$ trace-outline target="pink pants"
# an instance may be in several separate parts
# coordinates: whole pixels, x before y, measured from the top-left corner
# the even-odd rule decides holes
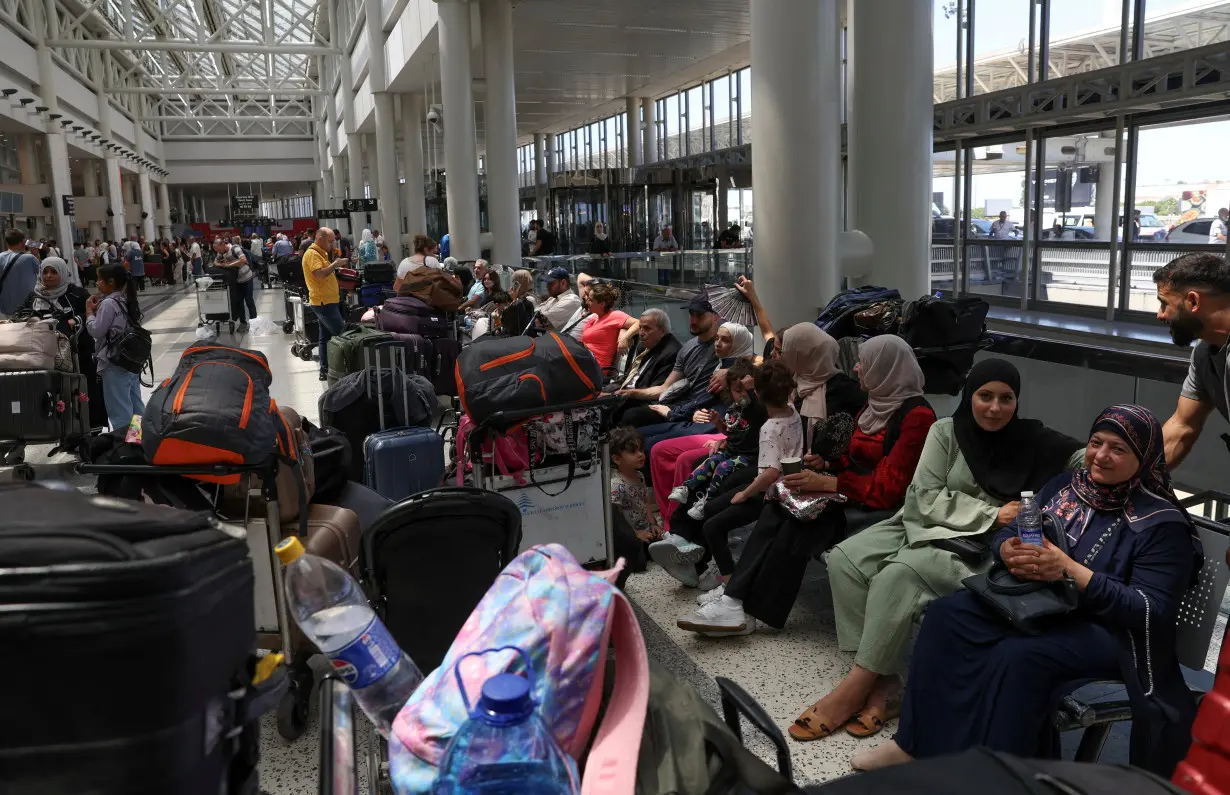
[[[670,492],[685,481],[703,458],[708,455],[704,447],[706,442],[725,439],[723,433],[682,437],[663,441],[654,445],[650,453],[650,465],[655,499],[664,523],[665,529],[669,531],[670,516],[677,504],[667,500]]]

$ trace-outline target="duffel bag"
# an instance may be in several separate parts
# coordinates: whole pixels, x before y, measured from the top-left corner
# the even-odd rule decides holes
[[[368,307],[380,306],[388,297],[392,295],[392,283],[365,283],[358,289],[358,301],[361,306]]]
[[[390,284],[395,280],[396,272],[396,268],[393,263],[384,262],[366,263],[362,268],[361,273],[364,284]]]
[[[497,411],[520,411],[593,399],[597,397],[603,381],[602,372],[591,352],[575,339],[552,332],[538,337],[481,338],[463,350],[457,358],[456,383],[463,410],[477,425],[481,425]]]
[[[432,308],[445,311],[456,311],[465,300],[465,292],[458,278],[440,269],[422,266],[410,271],[403,280],[398,293],[402,296],[410,295],[418,298]]]
[[[304,506],[312,502],[315,492],[315,470],[305,423],[294,409],[287,407],[279,407],[279,412],[287,427],[297,452],[297,465],[287,461],[279,462],[276,478],[276,491],[280,519],[283,524],[299,519],[301,500]],[[218,506],[227,517],[243,518],[245,507],[244,498],[248,496],[249,484],[248,479],[242,479],[239,483],[223,487]],[[246,507],[248,516],[263,517],[264,513],[263,505],[249,503]],[[251,483],[251,488],[259,487],[260,481],[254,479]]]
[[[448,335],[450,323],[442,311],[434,309],[415,296],[401,295],[387,299],[380,310],[377,319],[377,325],[381,330],[405,334],[415,334],[431,339],[443,338]]]
[[[327,382],[330,387],[344,376],[364,369],[363,347],[367,342],[389,339],[390,335],[373,327],[360,325],[348,328],[331,338],[326,350],[327,372]]]
[[[90,792],[96,795],[203,795],[255,791],[259,744],[254,717],[285,682],[285,671],[253,687],[250,651],[255,647],[253,566],[242,530],[219,525],[210,515],[77,492],[50,492],[34,484],[10,483],[0,489],[0,595],[10,618],[0,622],[0,647],[22,652],[6,654],[0,668],[4,681],[20,684],[6,689],[0,732],[0,766],[7,795]]]
[[[24,321],[0,323],[0,371],[55,370],[58,347],[55,319],[31,318]]]
[[[358,270],[348,267],[339,267],[334,272],[337,279],[338,285],[341,290],[353,291],[359,287],[361,280]]]
[[[142,420],[142,445],[151,464],[170,466],[212,465],[254,465],[265,461],[277,452],[297,461],[298,451],[289,426],[268,394],[272,376],[265,356],[261,352],[216,345],[202,345],[187,349],[182,355],[174,374],[155,389],[148,401]],[[238,483],[239,475],[196,477],[201,480],[226,484]]]
[[[939,298],[932,296],[926,296],[903,306],[899,333],[912,348],[943,347],[976,343],[985,331],[985,322],[989,309],[988,302],[977,296],[960,296],[952,298]]]

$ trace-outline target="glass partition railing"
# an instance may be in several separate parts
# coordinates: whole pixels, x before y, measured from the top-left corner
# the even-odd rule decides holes
[[[697,289],[707,284],[733,284],[740,274],[752,278],[752,249],[723,249],[719,250],[688,250],[676,252],[623,252],[606,256],[590,255],[555,256],[523,258],[523,267],[538,272],[540,284],[550,269],[560,266],[567,268],[571,274],[585,273],[599,278],[659,286]]]

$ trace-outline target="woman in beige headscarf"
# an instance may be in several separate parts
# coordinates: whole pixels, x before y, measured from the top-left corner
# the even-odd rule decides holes
[[[801,402],[798,407],[800,415],[809,420],[825,420],[829,415],[827,388],[829,382],[840,373],[837,364],[840,349],[836,340],[813,324],[805,323],[789,327],[780,333],[781,358],[796,377],[796,393]],[[861,406],[861,396],[851,391],[850,396]],[[851,387],[854,382],[844,379]]]

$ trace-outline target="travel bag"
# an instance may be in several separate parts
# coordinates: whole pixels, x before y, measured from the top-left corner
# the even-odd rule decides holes
[[[434,361],[430,375],[426,375],[435,388],[437,395],[457,396],[456,364],[462,350],[462,344],[453,338],[444,337],[433,341]]]
[[[593,399],[599,396],[603,378],[601,369],[591,352],[573,338],[550,332],[538,337],[480,338],[461,351],[456,364],[456,384],[463,411],[480,426],[497,411],[520,411]]]
[[[388,297],[393,295],[391,282],[377,283],[369,283],[365,282],[358,290],[358,299],[359,305],[366,307],[371,307],[381,305]]]
[[[346,329],[340,334],[333,336],[330,340],[326,350],[327,364],[327,382],[330,387],[338,380],[348,374],[360,371],[363,367],[363,346],[369,341],[391,339],[390,335],[369,326],[353,326]]]
[[[334,271],[338,284],[340,290],[348,291],[352,291],[357,289],[361,283],[361,278],[358,270],[350,267],[339,267]]]
[[[985,331],[985,323],[989,308],[988,302],[981,297],[966,295],[949,298],[926,296],[903,306],[899,333],[912,348],[928,348],[967,345],[978,342]]]
[[[465,300],[465,292],[458,278],[440,269],[425,266],[421,266],[410,271],[404,278],[398,292],[399,296],[414,296],[432,308],[445,311],[456,311]]]
[[[355,512],[346,508],[322,504],[309,505],[307,519],[307,538],[302,540],[306,552],[331,561],[346,569],[357,579],[360,575],[358,563],[361,543],[361,528],[359,518]],[[282,524],[282,536],[298,535],[301,526],[296,522]]]
[[[148,400],[141,424],[142,444],[150,463],[161,466],[227,464],[254,465],[265,461],[276,452],[298,462],[298,446],[292,436],[292,430],[269,395],[272,376],[266,357],[261,352],[218,345],[198,345],[184,351],[173,375],[156,388]],[[220,476],[193,476],[200,480],[225,484],[239,483],[240,474]]]
[[[279,461],[276,478],[276,488],[280,519],[284,524],[298,519],[301,499],[304,505],[312,502],[316,492],[315,464],[310,446],[306,423],[294,409],[287,407],[279,407],[279,413],[285,421],[297,452],[297,465]],[[244,509],[243,499],[246,494],[253,496],[258,493],[250,490],[247,481],[241,478],[241,482],[223,487],[218,503],[218,509],[228,516],[242,517]],[[259,517],[264,515],[264,504],[251,502],[246,515]]]
[[[55,319],[49,318],[45,319],[32,317],[26,320],[0,323],[0,371],[54,370],[58,348]]]
[[[315,501],[330,504],[339,496],[350,479],[353,449],[347,436],[338,429],[329,427],[319,428],[305,422],[315,479]],[[361,465],[358,470],[361,478]]]
[[[363,443],[364,471],[364,483],[383,496],[395,501],[441,485],[445,470],[444,439],[430,427],[405,427],[388,429],[384,422],[384,390],[377,390],[378,415],[381,419],[381,430],[367,437]],[[398,375],[396,360],[400,357],[405,371],[405,349],[394,345],[366,347],[365,353],[374,354],[376,377],[381,375],[380,358],[381,351],[389,351],[389,369],[396,379]],[[403,401],[409,398],[403,390]]]
[[[373,284],[378,284],[391,286],[395,279],[396,275],[396,267],[393,263],[385,262],[372,262],[362,266],[361,273],[364,285]]]
[[[256,717],[275,702],[286,684],[284,670],[254,686],[254,574],[243,531],[217,523],[210,515],[77,492],[50,492],[34,484],[12,483],[0,487],[0,647],[18,652],[4,655],[0,675],[8,683],[0,729],[0,766],[7,795],[90,793],[94,795],[212,795],[256,792],[259,745]]]
[[[415,334],[432,339],[445,338],[451,329],[449,318],[441,311],[434,309],[415,296],[394,296],[385,301],[377,317],[377,325],[381,330],[406,334]]]
[[[856,322],[856,314],[874,306],[886,302],[895,307],[901,305],[901,298],[898,290],[868,285],[853,288],[840,292],[832,298],[822,311],[815,322],[818,327],[837,339],[849,336],[860,336],[862,331]]]
[[[28,442],[65,442],[72,439],[85,437],[89,429],[88,392],[83,375],[49,370],[0,373],[0,439]]]
[[[406,372],[418,374],[430,380],[436,364],[435,353],[435,347],[432,341],[418,334],[389,332],[389,337],[401,343],[405,351],[404,366]]]

